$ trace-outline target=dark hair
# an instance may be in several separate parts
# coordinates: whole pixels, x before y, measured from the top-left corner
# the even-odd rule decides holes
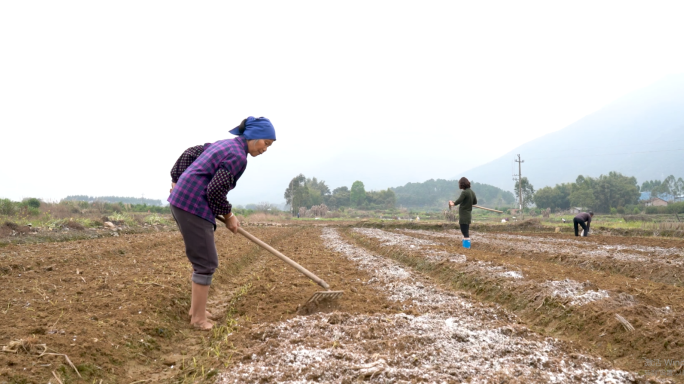
[[[244,119],[240,124],[238,127],[239,129],[239,133],[240,135],[244,134],[244,132],[246,128],[246,123],[247,119]]]
[[[459,189],[463,189],[463,190],[467,189],[471,187],[470,181],[467,178],[463,177],[459,180]]]
[[[594,215],[593,211],[589,211],[588,213],[592,216]]]

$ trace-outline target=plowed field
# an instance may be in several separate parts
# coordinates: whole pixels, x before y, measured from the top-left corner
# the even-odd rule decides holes
[[[313,305],[305,302],[319,288],[295,270],[243,238],[220,228],[216,237],[221,262],[210,291],[209,310],[219,317],[212,332],[196,331],[189,326],[190,269],[179,232],[160,232],[57,243],[5,246],[0,251],[0,344],[6,350],[0,354],[0,383],[82,383],[205,382],[231,383],[304,382],[453,383],[465,382],[562,383],[683,382],[684,340],[682,336],[684,242],[654,238],[597,236],[579,239],[565,234],[473,233],[473,249],[464,250],[455,231],[322,226],[292,227],[249,227],[245,228],[327,281],[333,289],[346,291],[340,300]]]

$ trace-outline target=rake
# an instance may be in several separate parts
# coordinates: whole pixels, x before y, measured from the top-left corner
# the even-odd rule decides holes
[[[315,292],[312,297],[307,300],[307,303],[316,303],[320,301],[337,299],[343,295],[343,291],[331,291],[329,285],[324,281],[311,272],[278,251],[272,247],[240,227],[236,230],[243,236],[255,243],[297,270],[325,289],[326,291]],[[217,216],[218,220],[226,224],[226,219],[222,216]]]
[[[477,208],[485,210],[499,213],[503,213],[503,211],[492,209],[476,205],[471,206],[474,208]],[[449,209],[450,211],[452,207],[449,204]]]

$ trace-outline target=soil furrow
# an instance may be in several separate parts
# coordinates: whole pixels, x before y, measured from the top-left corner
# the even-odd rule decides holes
[[[597,238],[578,240],[561,239],[550,237],[493,233],[474,233],[473,242],[477,243],[478,250],[500,253],[510,257],[520,256],[525,258],[546,261],[590,270],[605,271],[630,277],[645,278],[652,281],[680,287],[684,286],[682,279],[684,272],[684,251],[677,247],[641,246],[636,244],[623,246],[614,242],[607,244],[603,241],[593,241]],[[402,230],[401,233],[423,239],[431,239],[440,243],[453,243],[459,241],[460,236],[454,232],[435,232],[420,230]]]
[[[457,243],[440,242],[437,238],[420,234],[372,229],[357,229],[350,232],[349,238],[364,246],[393,258],[458,289],[465,289],[483,299],[499,303],[514,311],[534,330],[581,344],[585,348],[606,358],[622,368],[645,372],[644,359],[658,356],[663,359],[676,359],[683,351],[677,340],[681,337],[677,324],[682,313],[681,300],[683,296],[681,288],[599,271],[590,271],[550,262],[481,251],[476,241],[472,250],[465,250]],[[629,320],[637,330],[628,333],[616,318],[618,314]],[[416,240],[432,242],[417,245]],[[668,330],[665,340],[663,330],[666,326]],[[454,263],[456,255],[463,257]]]
[[[631,382],[635,379],[631,373],[610,369],[602,360],[579,354],[565,355],[563,347],[556,341],[538,336],[517,324],[514,317],[495,307],[482,305],[440,288],[425,278],[387,258],[377,256],[344,240],[333,228],[323,229],[326,246],[355,264],[361,270],[371,274],[372,278],[363,284],[390,295],[390,299],[402,303],[404,310],[413,309],[414,314],[353,314],[338,312],[293,318],[283,322],[265,325],[256,336],[262,340],[259,352],[221,375],[220,383],[255,382],[301,382],[316,381],[349,383],[362,379],[369,379],[374,382],[487,382],[491,381],[522,382]]]

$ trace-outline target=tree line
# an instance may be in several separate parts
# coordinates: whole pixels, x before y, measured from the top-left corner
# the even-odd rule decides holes
[[[293,207],[297,210],[301,207],[309,209],[313,206],[324,204],[332,209],[336,209],[350,207],[369,210],[372,209],[394,209],[396,202],[396,197],[393,191],[390,189],[378,191],[366,191],[363,182],[359,181],[355,181],[350,188],[344,186],[336,188],[331,191],[324,180],[319,180],[315,177],[311,178],[306,178],[302,173],[292,179],[285,190],[284,197],[288,206]]]
[[[460,194],[458,180],[431,179],[421,183],[408,183],[403,186],[391,189],[396,194],[397,204],[407,208],[418,209],[444,209],[449,200],[456,200]],[[491,207],[501,207],[514,204],[515,199],[512,193],[490,185],[475,182],[471,182],[471,189],[476,193],[479,205]]]
[[[558,184],[553,187],[544,187],[535,192],[533,187],[526,178],[522,178],[523,188],[523,205],[527,206],[533,203],[538,207],[544,209],[549,208],[553,210],[565,210],[571,207],[581,207],[604,213],[615,211],[624,211],[626,207],[632,207],[638,205],[640,194],[640,188],[635,177],[625,176],[618,172],[611,172],[607,175],[601,175],[597,178],[579,175],[575,182]],[[519,196],[518,182],[516,182],[516,197]]]
[[[671,199],[674,201],[678,201],[682,200],[682,195],[684,195],[684,180],[680,177],[676,179],[674,175],[670,175],[662,181],[658,180],[645,181],[641,187],[641,192],[650,192],[650,197],[658,197],[666,199]]]
[[[163,205],[161,200],[157,199],[153,199],[130,197],[108,196],[102,196],[98,197],[83,195],[71,195],[64,198],[63,201],[78,201],[93,202],[98,201],[110,203],[116,203],[133,204],[140,205],[161,206]]]

